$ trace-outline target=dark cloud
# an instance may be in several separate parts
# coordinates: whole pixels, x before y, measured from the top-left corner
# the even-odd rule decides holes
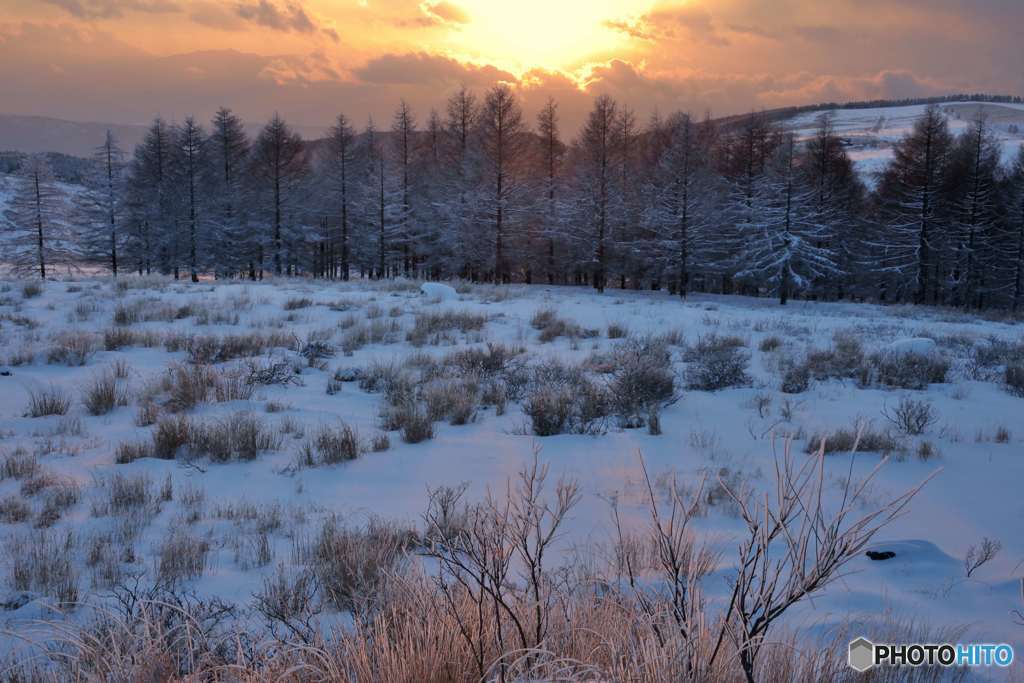
[[[272,0],[246,0],[237,4],[235,8],[237,14],[242,18],[269,29],[285,32],[293,32],[308,34],[315,32],[318,27],[307,11],[299,2],[292,0],[279,4]]]
[[[171,0],[42,0],[43,2],[62,8],[75,17],[86,20],[119,18],[128,12],[159,13],[171,13],[181,11],[181,7],[175,2]]]

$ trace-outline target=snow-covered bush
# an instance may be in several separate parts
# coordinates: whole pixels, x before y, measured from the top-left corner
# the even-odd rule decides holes
[[[684,357],[689,363],[685,372],[686,387],[695,390],[714,391],[730,387],[746,385],[750,380],[746,372],[751,355],[744,349],[744,342],[737,337],[721,337],[714,334],[699,339],[697,343],[688,349]]]
[[[647,337],[629,340],[617,346],[613,354],[613,368],[608,383],[608,390],[614,411],[626,425],[643,425],[644,417],[652,410],[675,399],[675,375],[673,371],[671,354],[666,344],[658,338]]]

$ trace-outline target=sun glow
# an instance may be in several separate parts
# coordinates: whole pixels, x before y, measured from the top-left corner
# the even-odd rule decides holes
[[[622,0],[600,0],[578,1],[554,0],[464,0],[459,3],[469,17],[468,23],[450,32],[447,40],[451,49],[476,59],[481,59],[518,73],[536,67],[552,69],[572,69],[596,56],[600,57],[626,45],[629,37],[606,26],[604,22],[642,14],[654,3]]]

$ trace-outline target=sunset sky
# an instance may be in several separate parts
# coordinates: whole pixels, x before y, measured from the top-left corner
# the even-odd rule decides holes
[[[531,115],[549,95],[559,100],[567,133],[573,133],[595,93],[608,93],[634,107],[640,115],[677,109],[718,115],[808,102],[927,95],[964,90],[1024,94],[1023,2],[1019,0],[690,0],[682,2],[515,0],[0,0],[0,112],[118,123],[144,123],[158,113],[175,120],[190,112],[206,119],[221,103],[231,106],[249,121],[260,121],[276,111],[300,126],[324,126],[341,110],[362,123],[371,115],[385,123],[401,97],[411,104],[422,122],[460,83],[480,91],[498,80],[513,83]]]

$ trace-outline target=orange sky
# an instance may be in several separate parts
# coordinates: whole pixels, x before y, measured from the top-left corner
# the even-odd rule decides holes
[[[721,114],[816,101],[911,96],[964,90],[1024,94],[1023,48],[1017,34],[1024,21],[1024,1],[1003,0],[686,0],[682,2],[606,0],[181,0],[0,0],[0,112],[140,124],[158,113],[174,119],[191,112],[205,118],[222,103],[234,107],[248,120],[260,121],[276,110],[298,125],[321,126],[342,109],[358,120],[373,116],[386,121],[400,97],[407,98],[422,119],[462,82],[480,91],[498,79],[514,84],[530,112],[550,95],[559,99],[568,131],[574,130],[595,93],[609,93],[645,114],[676,109]]]

